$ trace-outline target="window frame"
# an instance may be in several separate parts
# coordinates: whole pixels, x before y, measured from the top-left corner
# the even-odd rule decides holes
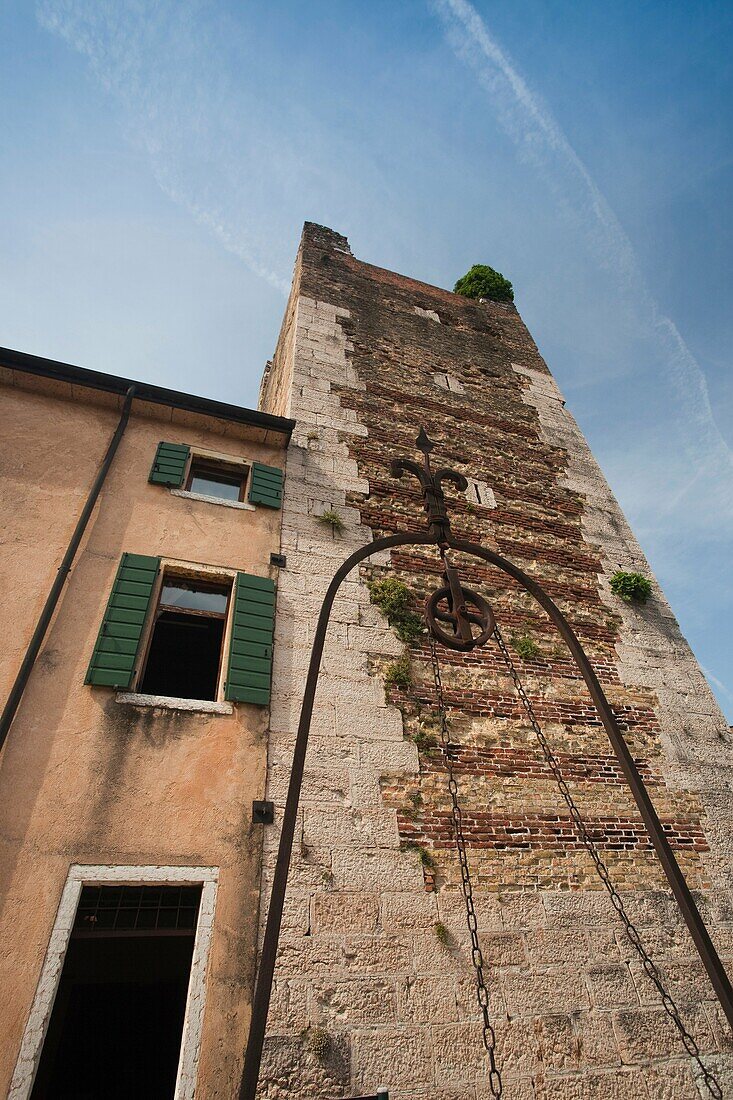
[[[214,494],[201,493],[191,488],[192,481],[196,474],[195,469],[215,474],[218,472],[225,473],[229,470],[241,473],[241,480],[236,500],[226,497],[220,497],[222,503],[245,503],[248,484],[251,474],[251,462],[226,462],[196,454],[192,448],[185,471],[182,491],[197,498],[206,498],[210,500]]]
[[[219,613],[177,608],[164,604],[164,609],[181,613],[223,619],[224,623],[217,675],[215,696],[214,700],[185,699],[174,696],[148,696],[152,698],[169,699],[189,704],[187,709],[195,709],[195,704],[225,704],[228,712],[229,704],[224,697],[224,682],[230,647],[233,616],[235,602],[233,598],[236,582],[237,571],[161,558],[159,571],[151,595],[148,616],[143,629],[140,651],[142,657],[130,687],[124,694],[148,698],[147,693],[142,693],[140,686],[143,680],[149,657],[156,623],[161,606],[162,591],[167,578],[174,578],[200,584],[202,588],[228,586],[226,610],[224,614]]]
[[[169,491],[172,495],[191,500],[242,510],[255,510],[255,506],[249,502],[247,496],[252,477],[254,460],[238,455],[225,454],[192,444],[188,444],[189,451],[180,487],[169,487]],[[207,465],[213,469],[242,469],[242,486],[237,500],[200,493],[190,489],[193,467],[198,464]]]

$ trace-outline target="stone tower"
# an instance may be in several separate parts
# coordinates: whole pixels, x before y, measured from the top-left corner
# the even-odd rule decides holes
[[[440,460],[471,479],[466,495],[448,489],[454,532],[497,551],[537,578],[570,620],[596,669],[729,973],[733,951],[733,764],[728,727],[658,585],[645,607],[629,606],[610,593],[609,578],[618,569],[652,574],[566,403],[514,306],[472,301],[354,259],[344,236],[307,223],[278,347],[262,384],[261,408],[297,420],[287,463],[278,600],[267,792],[281,812],[316,615],[329,580],[348,553],[380,534],[424,527],[418,484],[389,478],[389,458],[415,455],[415,436],[422,425],[439,445]],[[426,638],[409,645],[410,686],[389,683],[404,646],[370,599],[369,578],[394,575],[410,586],[416,605],[439,583],[440,567],[434,547],[395,551],[351,575],[337,600],[321,673],[261,1079],[262,1097],[325,1097],[372,1091],[382,1082],[400,1099],[481,1100],[490,1096],[443,766],[433,744],[436,709]],[[696,1097],[695,1064],[685,1053],[577,837],[494,643],[470,654],[441,653],[499,1061],[507,1099]],[[490,598],[506,638],[514,637],[519,672],[613,879],[709,1065],[733,1091],[731,1036],[662,874],[600,722],[569,654],[544,614],[502,573],[474,562],[463,569],[467,582]],[[274,828],[266,840],[262,886],[266,908],[277,838]],[[318,519],[325,510],[339,513],[343,532]]]

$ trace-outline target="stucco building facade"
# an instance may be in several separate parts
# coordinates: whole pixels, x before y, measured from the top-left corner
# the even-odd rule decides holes
[[[264,797],[275,554],[279,549],[281,473],[291,422],[138,384],[127,424],[6,741],[0,766],[0,905],[0,1096],[73,1096],[226,1096],[239,1070],[248,1023],[256,940],[262,824],[252,820],[252,802]],[[2,698],[6,697],[124,404],[129,382],[8,352],[2,374],[3,611]],[[135,1078],[136,1053],[146,1043],[166,1073]],[[107,1023],[125,1038],[127,1057],[111,1063],[102,1036]],[[141,1020],[135,1033],[124,1030],[135,1013]]]

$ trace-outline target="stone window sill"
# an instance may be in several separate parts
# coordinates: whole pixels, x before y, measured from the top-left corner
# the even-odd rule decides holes
[[[254,505],[245,502],[233,501],[198,493],[177,489],[170,489],[171,494],[179,497],[241,510],[256,510]]]
[[[222,715],[232,715],[234,709],[232,703],[182,698],[178,698],[127,692],[119,692],[116,696],[116,703],[132,705],[142,707],[154,707],[186,712]]]

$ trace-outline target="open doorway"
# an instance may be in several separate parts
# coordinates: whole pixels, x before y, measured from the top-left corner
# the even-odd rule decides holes
[[[174,1097],[191,964],[202,886],[114,886],[83,886],[33,1090],[31,1100],[125,1100],[132,1096],[144,1100],[170,1100]]]

